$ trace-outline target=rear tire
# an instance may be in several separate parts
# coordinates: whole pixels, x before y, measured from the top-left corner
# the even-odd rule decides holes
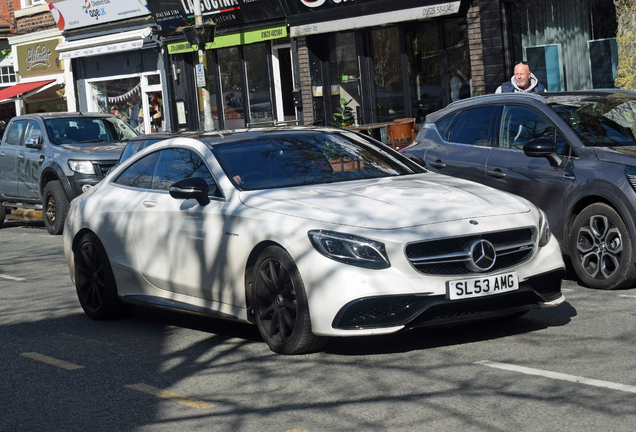
[[[301,354],[316,350],[323,346],[326,341],[324,337],[315,336],[312,332],[306,293],[300,274],[293,260],[285,250],[275,246],[270,246],[261,253],[254,268],[252,297],[251,305],[254,311],[256,324],[261,335],[272,351],[283,354]]]
[[[6,215],[7,214],[6,209],[4,206],[0,205],[0,228],[2,228],[3,227]]]
[[[569,248],[572,265],[582,283],[588,287],[607,290],[632,286],[636,281],[636,269],[632,247],[632,240],[626,227],[619,214],[611,207],[602,203],[596,203],[587,207],[576,217],[570,233]]]
[[[44,189],[42,202],[43,204],[43,219],[47,230],[50,234],[55,235],[62,234],[66,217],[68,210],[69,203],[60,181],[55,180],[48,182]]]
[[[134,305],[126,304],[118,297],[115,279],[106,252],[98,238],[92,233],[86,233],[80,240],[74,255],[75,267],[75,282],[78,299],[85,313],[91,318],[97,320],[105,320],[130,314],[135,309]]]

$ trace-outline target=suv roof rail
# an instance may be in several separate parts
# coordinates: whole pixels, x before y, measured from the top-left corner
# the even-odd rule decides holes
[[[474,96],[470,98],[458,100],[450,103],[447,107],[455,106],[465,102],[472,101],[477,99],[481,100],[488,99],[495,99],[503,96],[510,97],[532,98],[545,104],[547,100],[541,95],[536,93],[514,92],[508,92],[506,93],[500,93],[490,94],[484,95]]]

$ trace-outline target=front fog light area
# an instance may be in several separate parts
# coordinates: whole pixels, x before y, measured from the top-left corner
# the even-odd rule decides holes
[[[71,170],[78,173],[84,174],[95,175],[95,170],[93,164],[89,161],[81,161],[69,160],[68,163]]]
[[[543,247],[549,243],[551,235],[547,218],[546,214],[540,209],[538,209],[540,214],[539,227],[539,247]]]
[[[313,230],[308,232],[309,239],[316,250],[326,257],[336,261],[355,266],[372,269],[384,269],[390,267],[390,263],[383,243],[352,235],[329,231],[317,230]]]

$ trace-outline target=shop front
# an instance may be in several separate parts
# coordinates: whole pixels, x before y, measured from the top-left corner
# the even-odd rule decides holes
[[[14,68],[16,75],[16,84],[10,87],[6,87],[0,91],[0,104],[7,107],[14,105],[9,111],[15,110],[15,115],[39,112],[69,112],[69,106],[74,106],[74,100],[73,95],[67,95],[66,90],[67,83],[72,83],[72,74],[65,66],[65,62],[60,58],[54,48],[63,41],[61,32],[55,29],[42,31],[15,37],[9,39],[14,53]]]
[[[287,28],[283,25],[276,25],[256,30],[219,35],[212,42],[206,45],[205,56],[207,68],[197,64],[197,51],[184,41],[167,45],[173,63],[194,65],[196,79],[194,84],[209,94],[210,107],[215,129],[226,129],[296,123],[296,112],[293,100],[292,64],[291,57],[290,40],[287,35]],[[184,99],[176,96],[177,112],[184,112],[179,106],[186,103]],[[196,110],[203,116],[206,108],[200,105]],[[184,117],[179,123],[187,123]]]
[[[307,55],[308,79],[301,78],[303,96],[309,95],[311,99],[312,123],[317,124],[332,125],[334,113],[345,107],[352,108],[355,122],[360,124],[386,122],[402,118],[416,118],[416,122],[421,124],[427,114],[443,107],[453,100],[469,97],[473,94],[467,20],[468,2],[403,2],[399,4],[386,0],[359,0],[354,3],[330,0],[311,2],[296,2],[287,0],[291,37],[297,39],[299,47],[306,46]]]

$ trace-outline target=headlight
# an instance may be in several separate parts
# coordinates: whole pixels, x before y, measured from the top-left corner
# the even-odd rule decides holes
[[[89,161],[79,161],[69,160],[68,163],[71,170],[78,173],[85,174],[90,174],[95,175],[95,170],[93,164]]]
[[[360,237],[331,231],[313,230],[308,232],[309,239],[316,250],[326,257],[336,261],[355,266],[372,269],[384,269],[390,267],[390,263],[383,243],[378,242]]]
[[[538,209],[540,217],[539,222],[539,247],[543,247],[543,246],[547,245],[551,237],[549,226],[546,214],[540,209]]]

